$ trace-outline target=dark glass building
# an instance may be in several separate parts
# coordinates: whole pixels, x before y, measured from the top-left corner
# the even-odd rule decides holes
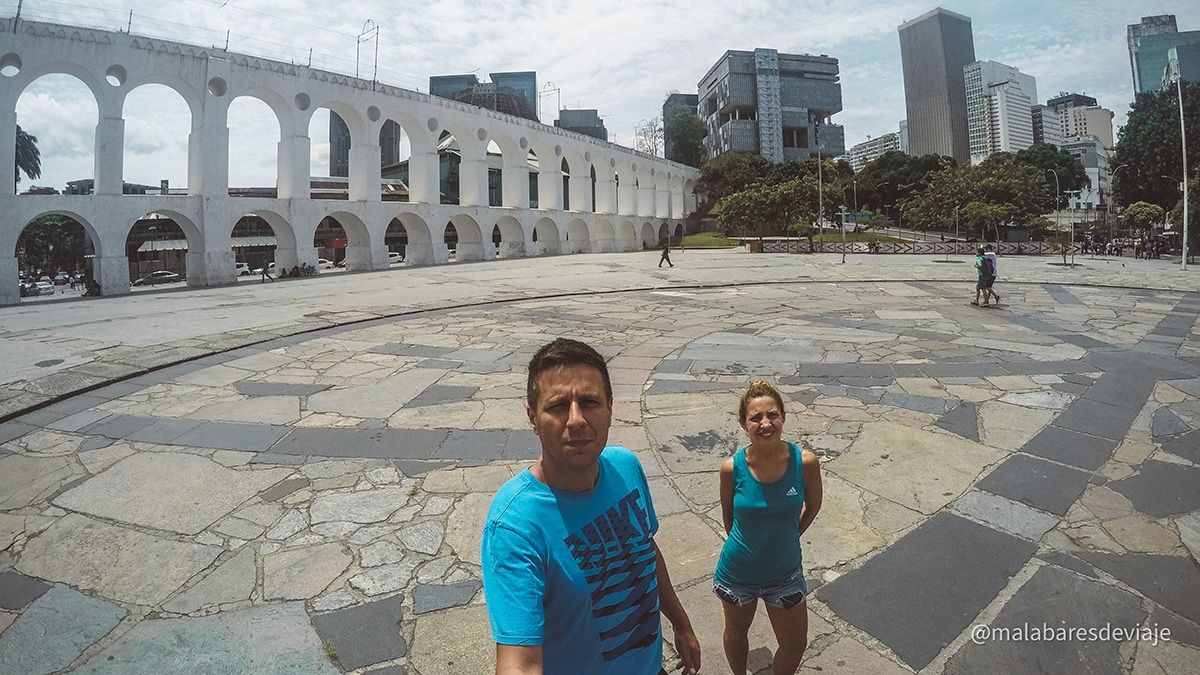
[[[962,166],[970,162],[970,153],[964,67],[975,62],[971,18],[939,7],[900,25],[898,29],[905,91],[909,151],[911,155],[939,154],[952,157]]]

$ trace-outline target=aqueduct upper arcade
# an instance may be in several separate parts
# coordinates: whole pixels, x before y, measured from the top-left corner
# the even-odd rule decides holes
[[[442,264],[449,257],[443,234],[455,228],[457,260],[638,249],[657,244],[664,220],[674,235],[683,217],[694,209],[695,169],[544,124],[355,77],[209,48],[122,33],[12,19],[0,20],[0,304],[18,302],[16,245],[24,226],[44,214],[65,214],[83,225],[94,245],[93,271],[105,295],[129,292],[129,274],[125,244],[133,224],[147,213],[163,214],[178,224],[187,242],[187,282],[198,287],[234,282],[233,228],[240,218],[253,213],[269,224],[275,235],[275,260],[282,267],[317,260],[312,235],[323,218],[334,217],[346,231],[346,266],[353,270],[384,269],[390,264],[384,239],[389,227],[403,226],[409,263]],[[94,96],[99,114],[95,137],[94,195],[16,195],[14,167],[18,98],[33,81],[51,73],[76,77]],[[124,106],[128,93],[145,84],[165,85],[180,94],[190,113],[186,194],[123,195]],[[279,122],[275,196],[230,196],[228,105],[243,95],[265,102]],[[318,108],[328,108],[344,120],[351,133],[348,186],[341,199],[313,199],[311,165],[309,123]],[[380,129],[391,119],[410,139],[406,202],[382,200]],[[443,204],[438,145],[452,134],[459,153],[457,204]],[[489,198],[489,147],[503,155],[499,205]],[[531,158],[536,158],[536,178],[531,177]]]

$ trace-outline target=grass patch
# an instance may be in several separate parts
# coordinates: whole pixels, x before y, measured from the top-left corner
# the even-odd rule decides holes
[[[683,238],[683,243],[684,247],[729,247],[738,246],[739,242],[727,238],[719,233],[706,231],[688,235]]]

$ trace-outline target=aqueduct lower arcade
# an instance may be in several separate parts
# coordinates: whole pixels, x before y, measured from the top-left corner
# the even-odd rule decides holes
[[[198,287],[235,282],[233,228],[246,214],[260,217],[274,233],[275,261],[281,267],[317,262],[314,234],[321,220],[333,217],[345,232],[346,267],[352,270],[386,269],[390,262],[384,237],[402,227],[408,264],[435,264],[448,262],[447,232],[452,229],[457,261],[568,253],[636,250],[657,244],[665,220],[669,237],[678,235],[683,217],[694,209],[695,169],[547,125],[395,87],[315,69],[213,49],[113,32],[10,19],[0,22],[0,305],[18,302],[16,245],[25,225],[46,214],[63,214],[81,223],[93,245],[92,270],[105,296],[130,291],[126,241],[136,221],[153,212],[177,223],[186,240],[187,282]],[[75,77],[93,94],[99,114],[95,137],[94,193],[86,195],[16,195],[14,165],[18,98],[33,81],[53,73]],[[183,98],[190,114],[186,192],[158,195],[123,195],[124,107],[129,92],[147,83],[168,86]],[[277,178],[272,195],[230,195],[228,106],[237,97],[253,97],[268,105],[278,122]],[[345,122],[351,137],[347,189],[334,197],[314,194],[311,159],[310,120],[320,107],[333,111]],[[379,132],[390,121],[400,126],[412,146],[407,163],[407,201],[385,201]],[[457,153],[457,196],[447,200],[439,151],[451,136]],[[489,186],[489,162],[496,165],[502,155],[499,186]]]

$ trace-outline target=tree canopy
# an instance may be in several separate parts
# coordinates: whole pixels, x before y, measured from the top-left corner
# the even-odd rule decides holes
[[[37,146],[38,138],[26,132],[18,125],[16,129],[16,150],[15,161],[16,167],[14,188],[20,181],[20,175],[23,171],[30,180],[39,178],[41,174],[40,151]]]
[[[1142,230],[1147,229],[1153,225],[1162,223],[1165,214],[1164,209],[1157,205],[1142,201],[1138,201],[1128,206],[1123,210],[1121,216],[1129,226]]]
[[[1067,192],[1086,188],[1090,183],[1082,163],[1068,152],[1050,144],[1040,143],[1019,151],[1015,155],[1015,161],[1031,166],[1047,176],[1052,191],[1054,188],[1053,179],[1048,172],[1053,172],[1058,178],[1058,186],[1061,191],[1059,208],[1065,208],[1068,201]]]
[[[957,208],[961,224],[985,234],[1013,223],[1026,224],[1036,221],[1040,215],[1048,210],[1047,183],[1051,178],[1040,173],[1033,165],[1020,162],[1011,153],[996,153],[977,166],[951,166],[932,174],[927,188],[903,201],[903,217],[910,225],[919,229],[937,228],[950,229],[954,227]]]
[[[706,152],[703,141],[707,133],[707,127],[694,110],[683,106],[669,107],[664,115],[663,130],[665,144],[670,146],[665,158],[695,167],[701,167],[706,157]]]
[[[1181,198],[1179,187],[1182,175],[1179,100],[1174,87],[1156,92],[1138,93],[1131,107],[1126,124],[1120,130],[1114,158],[1110,164],[1116,172],[1113,189],[1118,203],[1127,204],[1144,201],[1170,210]],[[1200,82],[1185,81],[1182,85],[1185,123],[1189,132],[1187,154],[1189,175],[1196,176],[1200,160],[1200,130],[1200,116]]]
[[[899,151],[889,151],[866,165],[855,177],[857,184],[860,208],[879,210],[886,205],[894,205],[912,196],[923,189],[931,174],[957,165],[953,158],[935,155],[915,157]]]

